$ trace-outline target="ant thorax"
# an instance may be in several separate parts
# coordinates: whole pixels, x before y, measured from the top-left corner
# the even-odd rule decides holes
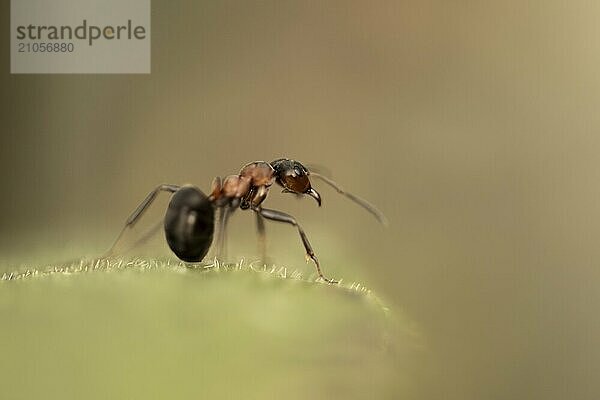
[[[269,163],[262,161],[258,161],[247,164],[241,170],[239,174],[240,177],[243,178],[247,177],[251,179],[251,185],[256,187],[263,186],[271,186],[274,180],[274,176],[275,172],[273,168]]]
[[[242,208],[258,207],[267,196],[269,187],[274,183],[274,171],[270,164],[263,161],[257,161],[244,166],[238,175],[233,175],[227,176],[224,180],[214,179],[211,197],[215,201],[218,206],[226,204],[230,204],[234,206],[241,204]]]

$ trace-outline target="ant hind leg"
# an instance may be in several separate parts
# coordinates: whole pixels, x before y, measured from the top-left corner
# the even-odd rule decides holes
[[[156,198],[161,191],[172,193],[178,191],[181,186],[169,184],[163,184],[158,186],[153,190],[151,191],[126,220],[125,225],[111,246],[101,257],[108,257],[113,255],[114,250],[120,241],[123,235],[128,228],[132,228],[139,220]]]

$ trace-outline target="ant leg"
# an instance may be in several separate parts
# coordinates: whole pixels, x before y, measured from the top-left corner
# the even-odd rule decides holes
[[[225,259],[227,255],[226,252],[226,231],[229,218],[234,209],[232,209],[229,205],[225,205],[219,209],[219,219],[218,221],[219,227],[216,246],[216,258],[221,259]]]
[[[172,193],[176,192],[180,187],[179,185],[162,184],[149,193],[147,196],[126,221],[126,226],[133,226],[141,216],[147,209],[156,198],[160,191],[166,191]]]
[[[295,218],[288,214],[276,210],[266,209],[258,207],[253,207],[252,209],[263,217],[270,220],[287,223],[296,227],[300,236],[306,251],[307,256],[312,260],[315,265],[319,277],[325,281],[332,284],[339,283],[336,281],[325,277],[322,273],[319,262],[302,227],[299,225]]]
[[[256,218],[258,238],[258,246],[261,259],[262,263],[266,263],[266,232],[265,228],[264,219],[261,214],[257,212],[256,214]]]
[[[103,255],[103,257],[107,257],[111,255],[116,246],[119,242],[127,228],[132,228],[135,224],[141,217],[151,204],[156,198],[158,194],[162,191],[173,193],[177,191],[180,187],[180,186],[168,184],[162,184],[157,187],[146,196],[146,197],[140,204],[133,212],[126,221],[125,225],[111,246]]]
[[[220,259],[222,254],[223,246],[223,236],[224,226],[225,214],[227,206],[218,207],[217,226],[216,236],[215,251],[215,258]]]

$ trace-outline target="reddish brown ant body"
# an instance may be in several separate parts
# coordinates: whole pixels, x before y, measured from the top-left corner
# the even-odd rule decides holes
[[[259,237],[264,249],[264,238],[265,234],[264,219],[287,223],[296,227],[303,243],[307,255],[314,263],[319,277],[330,283],[337,283],[323,275],[319,262],[305,233],[294,217],[280,211],[263,208],[262,204],[274,182],[283,187],[283,192],[311,196],[321,207],[321,195],[312,187],[308,176],[319,178],[353,201],[360,205],[375,216],[379,221],[385,224],[386,220],[382,213],[365,200],[346,192],[330,179],[315,172],[311,172],[298,161],[282,158],[269,163],[261,161],[252,162],[244,166],[238,175],[231,175],[222,180],[218,177],[214,179],[211,192],[208,196],[195,186],[189,185],[182,186],[167,184],[160,185],[148,194],[127,220],[125,226],[108,253],[110,255],[126,229],[132,227],[140,218],[161,191],[172,193],[164,220],[165,237],[170,248],[177,257],[186,262],[199,262],[205,257],[213,241],[215,218],[215,210],[219,210],[219,234],[217,240],[217,251],[219,255],[223,245],[225,229],[230,213],[238,208],[245,210],[250,209],[256,213]]]

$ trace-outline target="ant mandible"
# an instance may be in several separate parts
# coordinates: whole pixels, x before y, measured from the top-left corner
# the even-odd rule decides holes
[[[172,193],[164,219],[164,228],[166,240],[173,253],[184,262],[200,262],[206,255],[213,241],[215,218],[215,209],[219,210],[219,219],[220,227],[217,242],[217,255],[222,250],[225,229],[230,213],[239,207],[243,210],[250,209],[256,213],[258,233],[264,256],[265,219],[291,224],[297,229],[308,257],[314,263],[319,277],[329,283],[338,283],[323,276],[319,262],[303,229],[293,216],[283,212],[262,207],[270,188],[274,182],[283,187],[283,192],[311,196],[321,207],[321,196],[311,185],[309,176],[321,179],[340,193],[361,206],[376,217],[381,223],[386,224],[385,216],[374,206],[367,201],[345,191],[329,178],[308,169],[298,161],[282,158],[269,163],[262,161],[255,161],[244,166],[238,175],[231,175],[222,180],[219,176],[213,180],[211,193],[207,196],[197,186],[163,184],[152,190],[126,221],[124,227],[109,250],[106,254],[110,255],[126,230],[133,227],[161,191]]]

